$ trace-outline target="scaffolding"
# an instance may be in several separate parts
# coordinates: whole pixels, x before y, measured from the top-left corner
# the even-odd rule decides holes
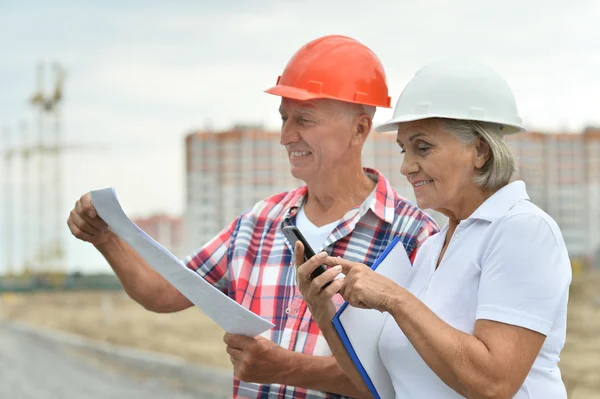
[[[65,272],[66,264],[64,243],[62,237],[65,226],[62,213],[62,194],[63,190],[62,157],[66,149],[63,140],[61,128],[61,109],[63,97],[64,70],[57,62],[52,65],[54,78],[53,87],[49,94],[44,92],[45,65],[41,63],[37,65],[36,88],[28,103],[34,108],[37,130],[35,136],[31,135],[27,124],[22,121],[16,135],[8,128],[3,129],[3,134],[5,171],[4,204],[5,209],[4,226],[5,235],[4,246],[6,271],[9,276],[15,273],[20,263],[25,273]],[[21,249],[20,260],[16,259],[18,243]]]

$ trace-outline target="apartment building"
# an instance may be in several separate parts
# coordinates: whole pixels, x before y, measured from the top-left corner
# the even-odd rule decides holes
[[[200,131],[189,134],[186,139],[186,165],[187,209],[184,217],[186,236],[183,247],[188,252],[199,247],[232,222],[236,216],[265,197],[297,187],[303,183],[291,176],[286,152],[279,142],[279,133],[252,126],[237,126],[231,130],[222,132]],[[600,129],[589,128],[582,133],[549,134],[534,132],[508,136],[506,140],[515,153],[517,164],[517,177],[526,181],[530,198],[556,219],[561,228],[572,257],[585,257],[600,250]],[[363,162],[365,166],[373,167],[383,173],[402,196],[414,202],[413,189],[400,172],[402,158],[394,134],[373,132],[364,147]],[[427,210],[439,224],[444,224],[447,218],[436,212]]]
[[[582,133],[545,134],[540,132],[531,132],[505,137],[508,143],[515,153],[517,161],[517,177],[525,181],[532,201],[551,215],[559,224],[571,257],[587,257],[600,249],[600,129],[589,128]]]
[[[247,126],[237,126],[231,130],[222,132],[204,131],[193,132],[186,137],[186,181],[187,191],[185,221],[186,238],[183,247],[190,252],[204,244],[232,222],[236,216],[265,197],[295,188],[304,183],[291,176],[286,150],[279,144],[280,136],[279,132],[267,131],[259,127]],[[373,167],[380,171],[387,177],[402,196],[414,202],[412,187],[400,173],[401,155],[393,134],[381,134],[373,133],[364,147],[363,157],[365,166]],[[432,215],[440,223],[444,223],[445,219],[442,215],[432,211]]]
[[[266,131],[260,127],[246,126],[236,126],[232,130],[223,132],[201,131],[189,134],[186,138],[186,170],[187,204],[185,218],[186,239],[184,243],[186,249],[192,251],[205,243],[233,221],[240,213],[252,207],[255,203],[268,196],[295,188],[302,184],[290,174],[286,150],[279,144],[279,133]]]
[[[142,217],[134,218],[131,220],[151,237],[158,242],[164,247],[174,254],[179,257],[186,256],[182,253],[183,225],[183,220],[181,217],[177,217],[161,214],[158,214],[147,217]]]

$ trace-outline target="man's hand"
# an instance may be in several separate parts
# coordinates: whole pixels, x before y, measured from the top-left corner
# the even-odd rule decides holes
[[[227,345],[226,350],[234,367],[234,374],[241,380],[245,382],[262,383],[273,383],[279,380],[279,374],[288,369],[286,364],[287,358],[286,356],[289,351],[262,337],[252,338],[245,336],[226,333],[224,337],[224,341]]]
[[[279,384],[326,392],[336,393],[340,395],[361,398],[368,398],[372,397],[357,372],[353,369],[355,374],[354,378],[365,386],[362,391],[358,388],[354,384],[341,368],[334,358],[329,356],[315,356],[296,352],[285,349],[268,340],[261,337],[252,338],[239,335],[225,334],[224,340],[227,345],[227,351],[234,366],[234,373],[241,381],[265,384]],[[350,367],[354,367],[351,360],[348,360]]]
[[[327,254],[324,252],[317,254],[304,263],[304,248],[302,243],[298,241],[295,246],[294,252],[297,268],[296,273],[297,285],[304,298],[311,313],[314,319],[319,323],[331,320],[336,311],[336,307],[333,303],[332,298],[339,290],[342,287],[343,279],[334,280],[337,275],[342,271],[342,266],[333,267],[329,269],[313,279],[310,277],[316,268],[322,264],[323,260],[327,258]],[[330,283],[327,287],[323,289],[326,283]]]
[[[98,245],[106,241],[111,234],[105,222],[97,215],[97,211],[92,204],[91,199],[91,194],[87,193],[80,198],[76,203],[68,218],[67,223],[72,234],[78,239],[92,243],[94,245]]]

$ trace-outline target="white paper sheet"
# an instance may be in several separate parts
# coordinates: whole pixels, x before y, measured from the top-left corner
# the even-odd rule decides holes
[[[381,359],[378,346],[380,336],[387,318],[391,316],[387,313],[382,313],[376,310],[356,308],[348,305],[337,315],[349,342],[365,372],[367,376],[363,375],[363,379],[369,378],[382,399],[395,399],[395,393],[390,376]],[[401,286],[405,286],[407,280],[413,272],[412,265],[400,240],[395,239],[389,252],[378,259],[373,266],[376,272],[392,280]]]
[[[107,224],[114,233],[126,242],[155,270],[169,282],[195,305],[227,332],[254,337],[274,327],[271,323],[243,307],[213,286],[196,273],[188,268],[175,256],[149,236],[129,219],[119,204],[114,187],[91,191],[91,200],[98,214]]]

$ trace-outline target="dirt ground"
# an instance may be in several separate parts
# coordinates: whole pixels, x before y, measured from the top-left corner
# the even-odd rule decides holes
[[[571,399],[600,399],[600,273],[585,273],[574,277],[571,287],[568,313],[567,336],[567,341],[561,355],[561,361],[559,365]]]
[[[177,355],[197,364],[231,370],[231,366],[222,341],[223,331],[197,309],[193,308],[176,314],[159,315],[147,311],[128,298],[124,293],[106,292],[76,292],[70,293],[5,294],[0,301],[0,317],[62,330],[113,343]],[[572,285],[569,312],[567,343],[562,353],[560,367],[571,399],[600,399],[600,273],[576,275]]]

